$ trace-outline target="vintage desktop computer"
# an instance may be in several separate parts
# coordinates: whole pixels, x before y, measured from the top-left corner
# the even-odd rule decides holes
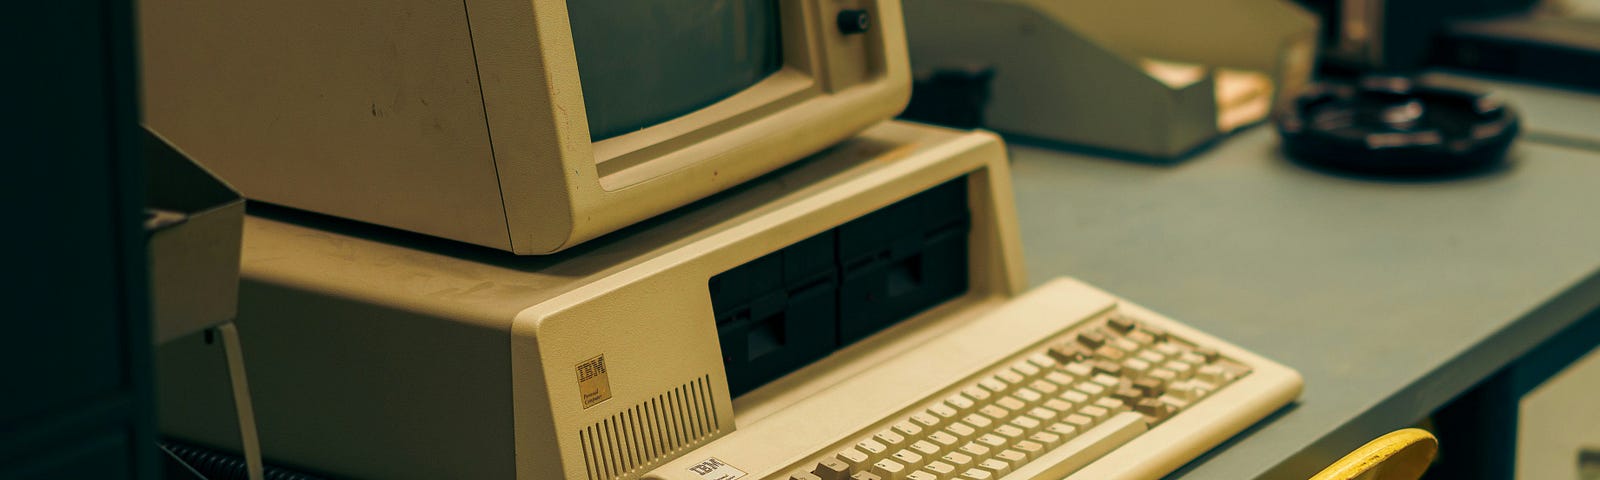
[[[295,211],[261,208],[246,222],[238,323],[245,345],[261,448],[271,464],[343,478],[800,479],[1154,478],[1168,473],[1296,398],[1302,383],[1294,371],[1073,279],[1057,279],[1026,292],[1006,153],[993,135],[890,121],[770,176],[553,256],[520,256]],[[203,363],[182,360],[191,343],[169,346],[163,358],[195,370],[176,376],[197,392],[164,402],[163,431],[182,440],[229,450],[235,436],[226,421],[226,398],[205,398]]]
[[[421,0],[222,2],[199,0],[140,1],[145,122],[251,199],[526,254],[548,254],[707,196],[832,145],[901,111],[911,90],[898,0],[753,0],[670,2],[649,1],[471,0],[458,4]]]
[[[909,85],[898,1],[723,2],[677,11],[660,2],[468,1],[461,9],[415,1],[235,4],[164,0],[144,3],[150,112],[154,126],[257,201],[244,225],[238,319],[260,448],[269,468],[364,479],[863,480],[1154,478],[1172,471],[1297,398],[1302,382],[1294,371],[1076,280],[1059,278],[1027,291],[1005,147],[993,134],[882,120],[900,110]],[[237,452],[238,427],[201,338],[185,338],[162,346],[162,432],[176,441]],[[641,103],[684,101],[670,112]],[[609,70],[644,61],[632,76]]]

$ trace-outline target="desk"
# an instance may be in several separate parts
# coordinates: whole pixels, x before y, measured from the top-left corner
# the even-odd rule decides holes
[[[1036,284],[1063,274],[1077,277],[1299,370],[1307,384],[1300,401],[1174,475],[1186,479],[1304,478],[1367,440],[1417,421],[1600,305],[1600,151],[1526,141],[1513,148],[1513,167],[1489,175],[1443,182],[1379,182],[1350,179],[1309,171],[1282,160],[1272,129],[1256,126],[1176,166],[1153,166],[1026,146],[1013,145],[1015,187],[1030,281]]]

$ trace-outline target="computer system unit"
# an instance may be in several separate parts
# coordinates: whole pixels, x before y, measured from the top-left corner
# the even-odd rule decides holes
[[[1293,371],[1075,280],[1057,279],[1022,295],[1025,283],[1006,152],[995,136],[891,121],[759,180],[554,256],[520,256],[288,210],[260,210],[246,222],[239,325],[246,347],[261,444],[270,463],[344,478],[682,479],[733,478],[792,480],[990,478],[1153,478],[1171,471],[1297,397],[1301,380]],[[198,394],[206,373],[196,370],[163,383],[164,406],[163,431],[182,440],[227,449],[232,435],[208,413],[225,414],[225,402]],[[198,344],[164,346],[163,368],[206,370],[190,357]]]
[[[188,152],[252,199],[525,254],[549,254],[715,193],[821,150],[901,111],[909,95],[910,84],[899,0],[565,1],[468,0],[462,4],[417,0],[222,2],[199,0],[140,1],[145,119],[152,129]]]

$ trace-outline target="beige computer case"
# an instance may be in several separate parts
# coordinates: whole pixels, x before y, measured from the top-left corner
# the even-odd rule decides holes
[[[780,0],[784,68],[753,87],[698,111],[636,132],[591,143],[565,0],[466,0],[464,4],[423,0],[273,1],[148,0],[140,3],[144,112],[147,124],[253,199],[525,254],[549,254],[715,193],[829,146],[899,112],[909,97],[909,77],[899,0]],[[840,32],[834,18],[843,9],[867,9],[874,20],[870,31],[849,36]]]
[[[993,135],[887,122],[808,160],[728,194],[551,257],[523,257],[315,217],[249,218],[244,239],[240,319],[263,449],[269,461],[341,476],[394,479],[412,478],[630,479],[765,415],[769,415],[954,326],[950,312],[969,313],[1015,295],[1025,285],[1004,147]],[[843,349],[785,378],[733,400],[729,395],[706,283],[712,276],[952,179],[966,176],[971,215],[969,293]],[[206,417],[226,413],[223,399],[206,398],[202,341],[190,339],[162,350],[163,371],[197,370],[164,385],[163,432],[199,443],[228,447],[232,432]]]

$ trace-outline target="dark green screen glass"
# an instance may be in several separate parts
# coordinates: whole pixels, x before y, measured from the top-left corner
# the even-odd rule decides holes
[[[777,71],[782,65],[777,0],[568,0],[567,4],[592,141],[598,141],[635,131],[690,113],[743,90]]]

